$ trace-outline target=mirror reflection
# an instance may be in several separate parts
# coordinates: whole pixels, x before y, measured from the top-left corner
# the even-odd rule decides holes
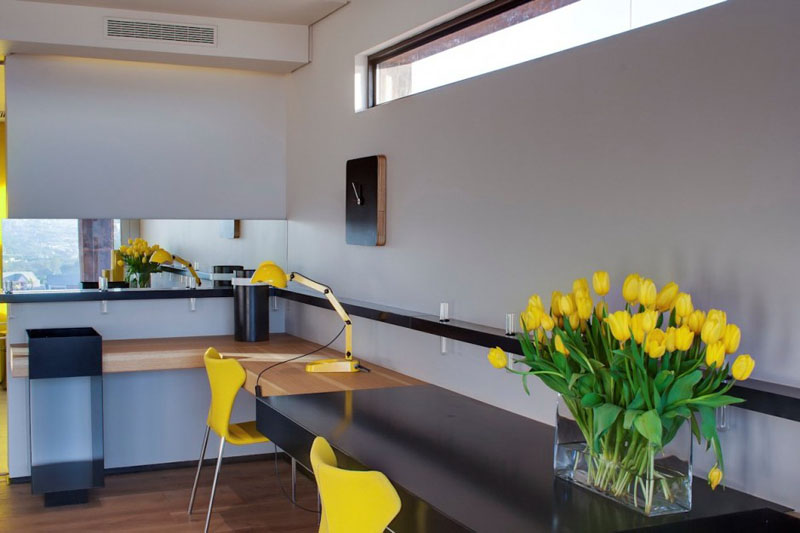
[[[287,250],[285,220],[184,220],[162,219],[5,219],[2,225],[2,268],[3,290],[10,291],[94,289],[106,282],[110,288],[209,288],[229,286],[234,272],[251,270],[264,260],[272,260],[285,267]]]

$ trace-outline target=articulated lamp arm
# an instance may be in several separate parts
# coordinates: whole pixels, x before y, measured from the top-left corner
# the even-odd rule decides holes
[[[179,256],[173,255],[172,257],[173,261],[177,262],[186,267],[187,269],[194,278],[198,288],[202,285],[201,279],[200,279],[192,265],[187,261]]]
[[[331,289],[327,286],[312,280],[296,272],[292,272],[289,276],[289,281],[293,281],[324,294],[334,309],[345,324],[346,346],[346,360],[352,360],[352,323],[348,314],[333,293]]]

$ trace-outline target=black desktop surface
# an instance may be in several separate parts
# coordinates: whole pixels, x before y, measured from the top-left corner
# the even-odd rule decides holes
[[[634,530],[667,525],[691,527],[693,520],[767,508],[785,512],[784,507],[735,490],[718,488],[713,493],[704,480],[696,478],[693,485],[693,508],[689,513],[648,518],[591,492],[553,477],[553,446],[554,428],[434,385],[259,398],[256,403],[258,428],[307,467],[311,440],[317,435],[327,438],[337,452],[341,467],[382,470],[399,489],[404,509],[391,527],[395,531],[433,531],[468,530],[493,532],[534,531],[598,532]],[[762,514],[750,513],[755,520],[762,520]]]

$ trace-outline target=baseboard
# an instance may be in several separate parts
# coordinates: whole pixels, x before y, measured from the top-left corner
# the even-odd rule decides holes
[[[197,460],[188,460],[175,462],[108,468],[104,469],[105,475],[114,475],[157,471],[191,467],[197,467]],[[273,460],[275,453],[260,454],[226,457],[223,458],[223,464],[229,464],[253,462]],[[8,484],[19,484],[30,483],[32,477],[28,476],[21,476],[17,477],[8,477]],[[212,458],[208,458],[203,461],[204,466],[215,465],[216,459]],[[284,452],[278,452],[279,459],[289,462],[289,458]]]

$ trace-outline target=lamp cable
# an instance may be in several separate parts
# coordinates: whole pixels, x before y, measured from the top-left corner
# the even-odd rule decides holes
[[[338,339],[345,330],[345,325],[342,328],[330,342],[311,351],[295,357],[278,362],[266,367],[260,371],[256,379],[255,393],[257,397],[262,397],[262,390],[259,382],[263,374],[271,369],[283,364],[297,360],[314,354],[328,347]]]

